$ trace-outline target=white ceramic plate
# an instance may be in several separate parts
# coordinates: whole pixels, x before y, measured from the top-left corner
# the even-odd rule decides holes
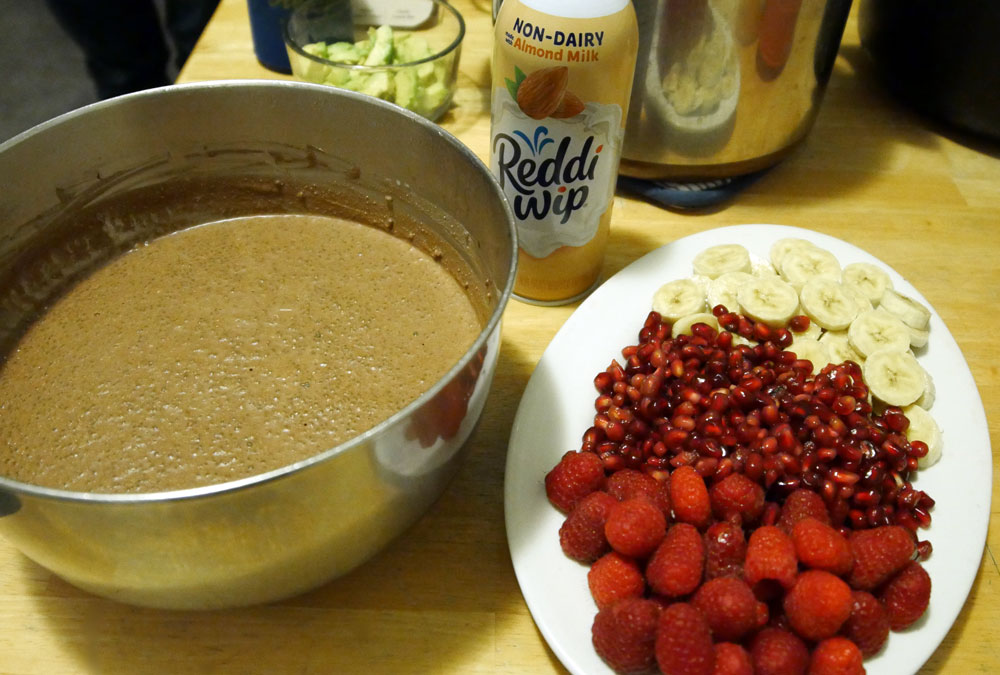
[[[842,265],[857,261],[875,262],[888,270],[896,289],[929,305],[910,283],[878,259],[841,240],[803,229],[772,225],[741,225],[702,232],[661,247],[628,266],[596,290],[568,319],[542,356],[523,394],[511,433],[505,476],[505,512],[508,541],[517,579],[534,620],[554,652],[570,672],[588,675],[611,672],[591,646],[591,624],[596,611],[585,582],[588,568],[563,556],[557,534],[564,517],[546,501],[543,478],[565,452],[579,448],[583,432],[593,423],[594,377],[626,346],[635,343],[655,290],[666,281],[690,275],[693,256],[710,245],[739,242],[765,260],[772,242],[783,237],[804,237],[836,254]],[[976,385],[959,348],[939,315],[932,310],[930,342],[917,356],[936,382],[937,398],[931,411],[943,430],[945,446],[942,459],[913,482],[936,500],[931,527],[920,535],[930,540],[935,550],[925,565],[933,581],[930,608],[922,619],[907,631],[891,634],[887,646],[864,664],[871,675],[917,672],[944,638],[964,603],[979,566],[985,542],[992,488],[991,450],[984,410]]]

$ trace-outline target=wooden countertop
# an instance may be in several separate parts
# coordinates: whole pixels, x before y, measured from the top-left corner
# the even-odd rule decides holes
[[[519,591],[508,552],[503,519],[503,475],[507,441],[519,398],[538,358],[575,306],[543,308],[512,301],[506,311],[502,352],[495,383],[478,431],[470,440],[469,457],[446,493],[424,518],[374,560],[348,576],[298,598],[260,608],[210,613],[165,612],[127,607],[77,591],[0,541],[0,673],[40,673],[523,673],[563,671],[536,628]],[[679,214],[624,196],[617,197],[606,277],[667,241],[717,226],[758,222],[796,225],[844,239],[880,257],[908,279],[935,306],[964,352],[985,405],[993,448],[1000,453],[1000,314],[995,307],[1000,281],[1000,157],[999,148],[956,137],[899,106],[878,87],[862,50],[852,15],[817,122],[804,145],[726,207],[704,215]],[[987,545],[971,595],[957,621],[922,672],[993,672],[1000,668],[1000,572],[990,546],[1000,544],[1000,515],[993,501]],[[486,160],[489,123],[490,3],[486,0],[454,0],[468,24],[455,107],[441,123]],[[259,66],[253,55],[245,0],[224,0],[180,77],[180,81],[279,76]],[[994,494],[999,474],[994,454]]]

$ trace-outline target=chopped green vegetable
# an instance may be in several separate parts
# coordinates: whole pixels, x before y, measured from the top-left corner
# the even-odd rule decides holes
[[[327,48],[325,58],[332,61],[354,64],[359,63],[361,59],[361,55],[358,48],[353,44],[345,42],[339,42],[331,45]]]
[[[395,77],[395,101],[398,105],[411,109],[415,109],[417,96],[417,90],[418,84],[416,75],[412,68],[407,68],[396,72]]]
[[[397,38],[395,46],[396,50],[396,63],[406,63],[421,60],[430,56],[433,52],[429,46],[425,38],[418,35],[408,34]]]
[[[327,46],[325,42],[318,42],[305,45],[303,48],[307,53],[312,54],[321,58],[327,58]]]
[[[395,53],[392,28],[389,26],[381,26],[370,32],[371,48],[364,61],[365,65],[373,66],[386,65],[392,64]]]
[[[356,42],[312,43],[302,47],[306,53],[347,66],[371,66],[371,71],[345,67],[327,66],[298,56],[293,59],[297,74],[306,80],[349,89],[384,99],[428,117],[439,111],[450,99],[455,52],[438,59],[414,66],[406,65],[432,57],[435,53],[425,38],[417,34],[395,32],[390,26],[369,27],[367,38]]]

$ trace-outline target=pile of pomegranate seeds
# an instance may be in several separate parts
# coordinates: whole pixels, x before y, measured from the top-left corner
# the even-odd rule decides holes
[[[909,477],[927,450],[925,443],[906,440],[907,419],[898,407],[874,413],[859,365],[852,362],[827,367],[813,377],[810,362],[797,360],[793,352],[784,350],[792,343],[792,333],[786,328],[774,329],[718,307],[714,310],[724,330],[718,333],[705,324],[695,324],[692,335],[671,336],[671,327],[651,311],[640,333],[638,344],[623,349],[624,364],[615,361],[594,379],[598,393],[594,425],[584,433],[581,450],[598,454],[609,474],[622,468],[638,469],[660,479],[678,466],[691,465],[712,484],[732,473],[742,473],[765,487],[770,502],[780,504],[792,490],[803,486],[819,492],[830,509],[833,525],[854,530],[896,523],[913,531],[929,525],[933,499],[910,485]],[[756,345],[735,344],[732,331],[749,340],[761,341]],[[808,321],[807,317],[795,317],[792,325]]]
[[[929,604],[930,580],[920,564],[932,552],[929,542],[917,540],[918,529],[928,527],[933,500],[908,482],[927,446],[906,440],[907,418],[897,407],[874,408],[858,364],[828,365],[814,376],[811,363],[795,357],[791,330],[804,331],[809,319],[795,316],[788,328],[773,329],[717,306],[713,311],[724,331],[695,323],[691,335],[675,335],[654,311],[647,317],[636,344],[622,350],[622,357],[596,376],[595,424],[585,432],[580,450],[568,452],[546,477],[547,496],[568,517],[560,532],[560,545],[570,558],[592,564],[587,581],[599,609],[592,637],[599,655],[617,672],[638,672],[658,667],[665,672],[864,672],[863,659],[881,649],[890,631],[912,626]],[[720,602],[739,611],[716,612]]]

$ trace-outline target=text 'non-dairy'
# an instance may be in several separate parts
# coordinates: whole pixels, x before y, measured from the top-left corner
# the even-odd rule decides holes
[[[516,17],[512,26],[513,33],[518,34],[526,38],[555,46],[576,47],[598,47],[603,44],[604,36],[604,31],[594,31],[574,32],[559,30],[548,30],[544,26],[525,21]]]

